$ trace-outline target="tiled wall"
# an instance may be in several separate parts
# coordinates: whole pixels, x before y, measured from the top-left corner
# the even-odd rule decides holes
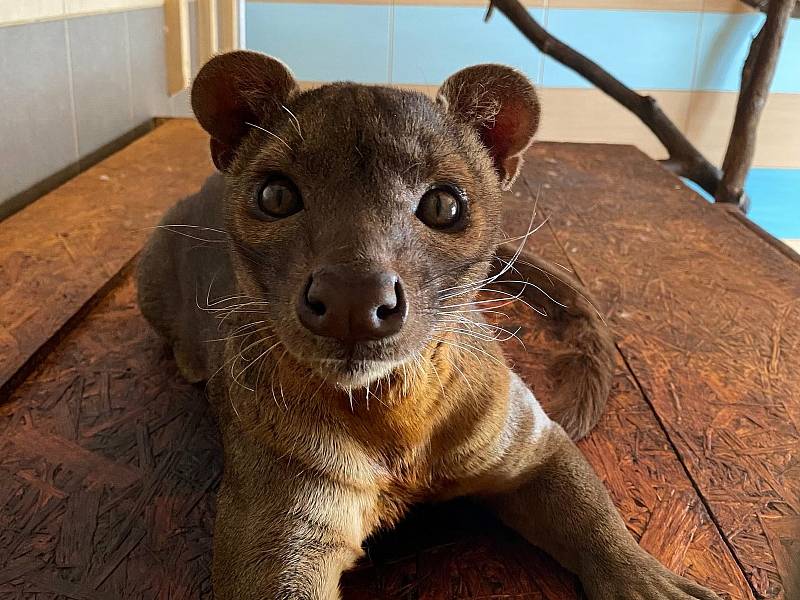
[[[153,7],[136,10],[62,18],[0,27],[0,166],[0,218],[34,197],[38,189],[72,176],[102,148],[157,116],[187,115],[189,111],[186,91],[171,99],[166,92],[163,7]]]
[[[247,46],[284,58],[301,80],[316,82],[340,79],[434,87],[459,68],[479,62],[499,61],[523,69],[539,86],[545,101],[541,139],[633,143],[660,159],[665,154],[657,141],[638,120],[568,68],[538,52],[499,12],[486,25],[483,6],[457,6],[459,0],[431,0],[427,2],[376,0],[374,4],[349,4],[330,1],[298,2],[250,1],[246,5]],[[589,56],[630,86],[653,94],[675,121],[712,160],[722,160],[735,107],[741,69],[751,38],[764,22],[762,13],[707,12],[685,8],[712,0],[559,0],[556,7],[529,7],[530,12],[555,35]],[[756,161],[757,167],[800,168],[800,20],[792,20],[773,84],[773,94],[764,116]],[[587,8],[591,5],[639,6],[639,9]],[[718,1],[710,5],[734,10],[740,4]],[[667,6],[678,6],[685,10],[663,10]],[[642,10],[647,4],[660,10]]]
[[[636,117],[566,67],[541,54],[497,11],[488,25],[483,22],[486,2],[474,0],[329,0],[248,0],[246,10],[247,46],[283,58],[302,81],[315,82],[343,79],[363,82],[408,85],[432,92],[448,75],[471,63],[500,62],[521,68],[539,85],[543,104],[543,119],[539,139],[634,144],[657,159],[667,156],[658,141]],[[522,0],[533,16],[556,36],[592,58],[631,87],[653,95],[681,129],[713,162],[722,162],[735,109],[741,69],[752,38],[763,23],[764,15],[747,9],[739,0]],[[761,125],[753,172],[748,189],[754,201],[751,215],[778,235],[800,238],[800,170],[800,116],[800,19],[791,22]]]

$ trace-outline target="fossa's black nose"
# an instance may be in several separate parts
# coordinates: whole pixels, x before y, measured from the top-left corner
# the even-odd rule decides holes
[[[383,271],[361,274],[341,266],[333,266],[320,269],[313,273],[298,299],[297,312],[301,323],[309,330],[317,335],[352,342],[381,339],[396,333],[403,327],[408,313],[408,306],[400,277],[395,272]]]

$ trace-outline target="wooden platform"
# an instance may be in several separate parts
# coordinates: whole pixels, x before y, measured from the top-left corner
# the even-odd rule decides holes
[[[595,292],[619,342],[618,372],[608,412],[599,427],[581,446],[606,483],[634,535],[663,562],[734,599],[800,599],[787,589],[800,549],[800,367],[800,264],[797,257],[729,211],[707,204],[637,150],[620,146],[541,144],[534,147],[523,177],[508,198],[506,229],[511,237],[527,226],[536,196],[547,221],[528,246],[577,273]],[[129,264],[161,212],[177,198],[194,190],[211,170],[205,137],[191,121],[171,121],[0,225],[0,598],[210,598],[209,566],[215,490],[221,471],[220,447],[201,392],[185,383],[137,311]],[[345,600],[580,599],[578,583],[548,558],[465,502],[418,510],[397,530],[370,542],[367,561],[344,578]],[[522,327],[527,349],[507,341],[516,368],[547,403],[549,386],[543,371],[544,334],[533,313],[517,308],[509,318]]]

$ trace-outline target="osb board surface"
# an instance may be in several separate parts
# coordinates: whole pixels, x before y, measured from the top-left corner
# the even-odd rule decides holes
[[[138,312],[130,277],[80,324],[19,388],[0,414],[0,597],[79,598],[209,598],[209,567],[215,491],[221,466],[214,425],[200,391],[181,382],[171,361]],[[580,598],[576,581],[548,558],[472,506],[458,503],[419,512],[407,523],[368,546],[368,559],[344,580],[345,599],[438,600],[512,597],[564,600]],[[711,585],[734,599],[753,597],[630,374],[620,361],[609,410],[599,428],[581,446],[606,483],[635,537],[671,568]],[[544,374],[545,354],[554,347],[544,322],[521,306],[500,324],[507,327],[521,326],[526,350],[512,339],[506,347],[516,367],[547,404],[548,382]],[[539,252],[565,263],[547,229],[541,229],[532,242]],[[509,235],[516,234],[514,223],[527,223],[532,202],[524,195],[515,204]]]
[[[790,598],[786,592],[794,562],[800,555],[800,335],[800,265],[725,210],[707,203],[685,188],[675,178],[631,147],[549,144],[534,148],[524,174],[528,186],[540,193],[540,203],[575,269],[594,291],[619,339],[619,346],[733,548],[756,592],[764,598]]]
[[[7,380],[112,277],[134,256],[166,207],[196,189],[200,181],[211,172],[206,137],[192,120],[171,120],[4,221],[0,222],[0,396]]]
[[[32,597],[43,598],[195,598],[210,589],[208,553],[213,515],[213,493],[221,470],[221,454],[203,395],[179,379],[174,365],[137,310],[131,277],[98,305],[13,394],[11,401],[0,410],[0,598]]]
[[[43,592],[43,597],[195,598],[207,591],[214,489],[220,472],[219,448],[200,393],[179,381],[173,365],[136,311],[132,286],[129,281],[95,311],[18,392],[7,407],[0,426],[0,476],[4,481],[5,495],[0,513],[0,547],[5,549],[0,566],[0,594]],[[386,536],[368,563],[346,579],[346,598],[480,598],[492,594],[521,594],[552,599],[577,598],[574,581],[540,553],[469,507],[461,505],[424,514],[397,535]],[[735,590],[736,573],[712,527],[631,381],[620,373],[610,415],[583,448],[601,472],[636,536],[645,535],[645,545],[670,565],[721,589]],[[526,365],[535,355],[518,356],[517,369],[529,376],[536,371]],[[537,344],[531,330],[524,337],[526,345]],[[620,435],[628,444],[613,442]]]
[[[180,382],[172,364],[137,312],[131,282],[127,280],[77,326],[0,410],[0,596],[48,598],[192,598],[208,596],[213,492],[219,478],[220,456],[212,423],[200,392]],[[667,420],[668,440],[648,402],[669,417],[669,403],[641,395],[636,384],[642,381],[649,396],[660,384],[670,390],[671,372],[664,370],[658,352],[632,359],[629,349],[655,341],[627,330],[619,319],[629,305],[643,316],[659,317],[673,296],[651,312],[632,295],[621,305],[618,292],[637,271],[613,268],[618,256],[601,252],[604,239],[582,254],[572,246],[576,230],[565,226],[564,214],[581,206],[590,211],[601,197],[625,198],[634,176],[655,177],[631,202],[674,194],[675,180],[647,169],[648,159],[626,148],[594,148],[594,162],[586,156],[558,171],[568,149],[579,155],[580,147],[547,144],[535,149],[527,179],[518,188],[519,198],[509,200],[509,235],[527,225],[539,182],[543,183],[539,203],[555,216],[555,231],[566,234],[567,259],[546,227],[528,245],[566,266],[573,259],[583,279],[600,294],[633,372],[620,362],[609,411],[597,431],[581,446],[601,474],[635,536],[668,565],[717,589],[732,598],[752,598],[750,590],[680,464],[684,460],[744,564],[741,539],[760,544],[758,560],[776,571],[789,569],[793,513],[762,511],[757,519],[765,534],[734,528],[717,514],[737,509],[742,487],[731,486],[732,510],[724,486],[710,487],[715,475],[704,472],[711,447],[689,458],[676,433],[683,423]],[[346,598],[578,598],[575,581],[546,557],[469,506],[458,504],[423,512],[370,547],[369,560],[345,579]],[[547,404],[547,387],[537,350],[545,352],[551,342],[529,312],[512,314],[512,320],[525,327],[526,354],[512,342],[506,344],[520,371]],[[208,169],[206,142],[194,125],[185,125],[187,138],[172,150],[184,165],[196,151],[204,169]],[[186,190],[164,190],[163,207],[196,188],[204,177],[196,173],[185,181]],[[707,397],[681,390],[678,406],[703,411]],[[574,218],[588,235],[603,232],[609,223]],[[715,431],[738,437],[739,420],[720,421]],[[638,251],[634,266],[643,267],[657,255],[652,247]],[[768,505],[761,482],[744,494]],[[656,214],[651,224],[679,218],[677,205],[673,215]],[[680,274],[665,288],[682,295]],[[618,160],[633,162],[621,174],[612,167]],[[778,344],[781,357],[797,349],[793,341],[785,348]],[[705,225],[689,220],[679,226],[695,230]],[[770,455],[762,460],[772,468],[783,465]],[[694,437],[696,428],[690,424],[685,433]],[[49,309],[62,310],[51,297]],[[155,164],[164,160],[154,148]],[[747,440],[758,434],[744,429]],[[31,248],[42,243],[31,236]],[[727,464],[738,465],[736,455]]]

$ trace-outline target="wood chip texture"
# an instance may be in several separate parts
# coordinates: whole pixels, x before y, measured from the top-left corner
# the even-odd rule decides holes
[[[524,232],[539,197],[537,223],[550,219],[531,239],[529,248],[576,272],[595,292],[621,349],[609,409],[596,430],[580,446],[608,487],[632,534],[670,568],[711,586],[727,599],[790,599],[788,581],[798,555],[797,439],[800,422],[799,374],[791,367],[800,363],[800,267],[736,218],[703,202],[637,150],[628,147],[543,144],[534,148],[519,184],[508,194],[505,229],[511,238]],[[131,276],[126,273],[13,389],[0,409],[0,598],[210,598],[211,537],[222,459],[214,423],[200,388],[181,382],[172,359],[138,312]],[[546,556],[467,501],[417,509],[395,531],[382,533],[367,543],[367,558],[342,581],[345,600],[581,599],[579,583]],[[168,136],[162,126],[151,135],[153,162],[174,164],[199,156],[191,173],[177,168],[138,184],[164,193],[147,218],[155,222],[161,209],[202,182],[207,168],[207,142],[195,125],[182,124]],[[505,343],[514,366],[547,406],[551,392],[546,359],[559,345],[545,320],[520,304],[497,324],[519,328],[524,347],[513,339]],[[97,277],[96,291],[127,262],[123,256]],[[77,258],[82,274],[103,257],[88,249]],[[80,303],[42,296],[66,316]],[[125,227],[122,209],[97,228]],[[62,327],[41,320],[38,330],[52,336]],[[46,269],[37,274],[42,290],[50,290]],[[63,221],[80,206],[65,205]],[[27,244],[34,249],[38,243],[31,229]],[[57,287],[63,275],[55,268],[52,282]],[[130,177],[119,164],[118,180]],[[130,245],[132,256],[145,235]]]
[[[195,191],[199,182],[213,170],[208,155],[206,137],[192,120],[171,120],[0,223],[0,401],[6,393],[6,384],[21,368],[135,256],[165,210],[179,198]]]

